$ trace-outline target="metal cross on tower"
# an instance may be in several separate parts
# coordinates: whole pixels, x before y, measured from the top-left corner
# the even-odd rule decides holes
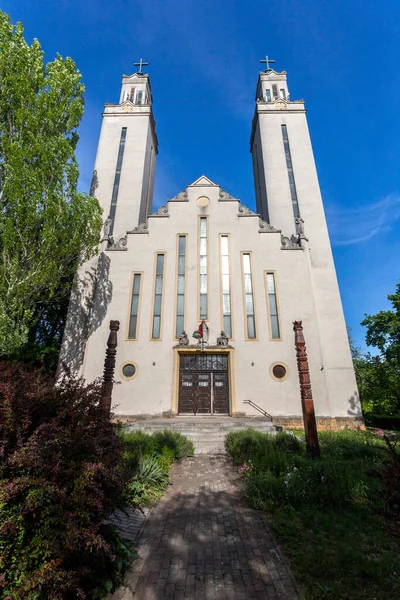
[[[139,66],[138,74],[143,74],[142,71],[142,66],[148,66],[149,63],[148,62],[144,62],[142,58],[141,58],[139,62],[135,63],[134,62],[134,66]]]
[[[271,59],[270,60],[268,56],[266,56],[265,60],[260,60],[260,63],[266,63],[266,73],[269,69],[270,70],[269,64],[271,63],[275,63],[275,60]]]

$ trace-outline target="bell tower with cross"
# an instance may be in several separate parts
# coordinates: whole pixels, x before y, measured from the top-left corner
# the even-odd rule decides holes
[[[293,247],[302,250],[307,261],[308,273],[303,276],[313,294],[314,311],[313,317],[318,326],[322,361],[328,388],[335,391],[333,398],[338,396],[346,384],[356,390],[347,333],[318,178],[308,126],[304,100],[294,100],[289,94],[286,71],[278,72],[271,68],[272,61],[268,57],[260,62],[266,64],[266,70],[259,73],[255,99],[256,103],[250,142],[250,150],[252,154],[257,210],[261,217],[282,232],[283,237],[295,239]],[[296,270],[286,273],[293,282],[293,293],[296,297]]]
[[[152,210],[153,193],[156,158],[158,151],[158,142],[152,108],[152,95],[149,77],[142,69],[149,64],[141,59],[133,65],[138,69],[131,76],[123,75],[119,104],[105,104],[102,125],[95,163],[95,170],[90,193],[96,196],[103,210],[104,221],[110,216],[110,234],[115,240],[125,235],[127,231],[144,222]]]

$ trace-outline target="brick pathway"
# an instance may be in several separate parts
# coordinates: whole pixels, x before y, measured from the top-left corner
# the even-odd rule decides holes
[[[112,600],[162,600],[166,599],[221,600],[246,600],[250,599],[277,600],[293,600],[297,598],[294,581],[258,512],[249,509],[241,504],[238,486],[240,479],[230,461],[223,457],[202,455],[186,460],[173,466],[172,485],[165,496],[152,510],[140,536],[137,547],[139,555],[120,590],[112,596]]]

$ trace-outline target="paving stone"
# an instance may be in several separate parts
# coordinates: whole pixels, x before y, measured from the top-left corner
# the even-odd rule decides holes
[[[243,505],[241,499],[240,478],[229,460],[221,456],[198,455],[174,465],[171,474],[172,484],[166,494],[151,511],[138,539],[137,546],[139,557],[133,564],[129,581],[123,595],[112,594],[108,600],[160,600],[169,598],[176,600],[249,600],[261,598],[265,600],[297,600],[295,581],[260,514]],[[128,517],[119,515],[127,531],[134,531]],[[137,522],[137,518],[131,512],[131,516]]]

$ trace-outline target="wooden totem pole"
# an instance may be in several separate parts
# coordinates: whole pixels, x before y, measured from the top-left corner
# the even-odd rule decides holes
[[[320,456],[320,452],[312,391],[311,384],[306,346],[303,333],[302,320],[293,322],[295,334],[295,343],[301,395],[302,408],[306,441],[307,450],[314,458]]]
[[[114,379],[115,364],[116,362],[117,333],[120,325],[119,321],[115,321],[111,320],[109,325],[110,333],[107,342],[107,347],[104,365],[103,379],[100,408],[104,411],[105,414],[110,415],[111,409],[112,394]]]

